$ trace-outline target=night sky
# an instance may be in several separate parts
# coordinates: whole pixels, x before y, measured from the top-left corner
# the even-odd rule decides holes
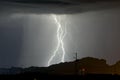
[[[0,5],[0,67],[9,67],[14,66],[19,67],[40,66],[38,67],[46,66],[49,59],[52,54],[57,44],[56,32],[57,28],[55,22],[51,16],[51,14],[53,14],[60,15],[63,20],[63,23],[67,23],[67,34],[64,40],[66,54],[65,57],[65,61],[73,61],[74,59],[75,54],[73,53],[77,52],[78,54],[78,58],[88,57],[94,57],[102,59],[106,59],[108,64],[113,64],[117,61],[120,60],[120,11],[120,3],[104,3],[106,2],[100,3],[92,3],[71,5],[55,4],[21,4],[17,3],[1,2]],[[58,56],[54,61],[55,64],[59,55]]]

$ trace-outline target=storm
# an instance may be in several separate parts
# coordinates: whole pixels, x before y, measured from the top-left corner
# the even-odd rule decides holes
[[[58,24],[56,24],[55,19],[52,15],[56,15],[56,21],[58,16],[60,20],[60,21],[57,22],[64,28],[62,28],[63,30],[66,26],[66,34],[62,40],[63,36],[59,36],[60,42],[62,46],[62,41],[63,41],[65,53],[64,58],[64,62],[68,62],[76,60],[74,59],[76,51],[78,54],[78,58],[80,59],[84,57],[93,57],[106,60],[108,64],[115,64],[120,58],[120,54],[119,56],[120,50],[120,17],[120,2],[106,2],[90,3],[68,4],[59,3],[54,4],[50,3],[31,4],[12,2],[5,2],[1,1],[0,4],[0,67],[9,67],[14,66],[19,67],[40,66],[38,67],[48,66],[48,62],[53,54],[57,46],[59,41],[58,42],[57,36]],[[52,64],[57,64],[61,62],[61,53],[63,53],[63,49],[61,48],[55,53],[57,53],[53,60],[52,59]],[[58,35],[62,35],[64,34],[60,34]]]

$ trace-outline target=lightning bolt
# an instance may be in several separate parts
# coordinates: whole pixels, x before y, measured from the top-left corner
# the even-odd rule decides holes
[[[51,65],[51,62],[56,55],[59,49],[61,48],[62,50],[62,54],[61,61],[59,62],[64,62],[64,58],[66,53],[65,51],[64,44],[63,40],[66,34],[66,23],[64,27],[62,27],[62,25],[59,19],[61,17],[53,14],[52,16],[57,26],[57,39],[58,41],[56,49],[55,49],[53,54],[50,58],[48,62],[48,66]]]

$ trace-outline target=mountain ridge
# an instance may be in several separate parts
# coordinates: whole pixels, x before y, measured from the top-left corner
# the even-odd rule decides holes
[[[33,66],[26,68],[14,67],[8,68],[10,69],[4,68],[0,68],[0,74],[23,74],[34,73],[47,74],[51,74],[66,75],[71,75],[78,74],[80,75],[84,73],[85,74],[116,74],[120,75],[120,68],[119,70],[120,65],[120,61],[116,62],[116,64],[110,65],[107,64],[106,61],[107,60],[101,59],[90,57],[86,57],[81,59],[80,59],[70,62],[61,63],[52,65],[48,67],[37,67]]]

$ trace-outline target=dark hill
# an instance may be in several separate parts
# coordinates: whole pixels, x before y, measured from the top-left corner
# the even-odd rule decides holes
[[[116,63],[117,64],[111,66],[107,64],[106,65],[106,60],[102,59],[100,59],[89,57],[85,57],[87,58],[83,58],[72,62],[67,62],[54,65],[51,65],[51,66],[47,68],[48,67],[44,68],[46,67],[42,68],[36,67],[32,67],[24,69],[24,73],[27,72],[34,72],[32,71],[36,72],[37,71],[41,73],[48,74],[57,74],[62,75],[64,74],[69,75],[80,74],[78,75],[83,74],[120,74],[120,68],[119,70],[120,65],[120,61]]]
[[[57,64],[52,65],[48,67],[36,67],[32,66],[34,67],[24,68],[19,68],[13,67],[9,69],[1,68],[0,70],[0,74],[35,74],[33,73],[38,74],[43,74],[52,75],[50,74],[54,75],[52,74],[56,75],[58,74],[59,75],[76,75],[76,74],[80,75],[83,74],[81,75],[86,74],[118,74],[119,76],[120,72],[120,62],[119,60],[116,64],[109,66],[111,65],[106,64],[106,60],[102,59],[100,59],[89,57],[85,57],[87,58],[83,58],[72,62],[68,62]]]

